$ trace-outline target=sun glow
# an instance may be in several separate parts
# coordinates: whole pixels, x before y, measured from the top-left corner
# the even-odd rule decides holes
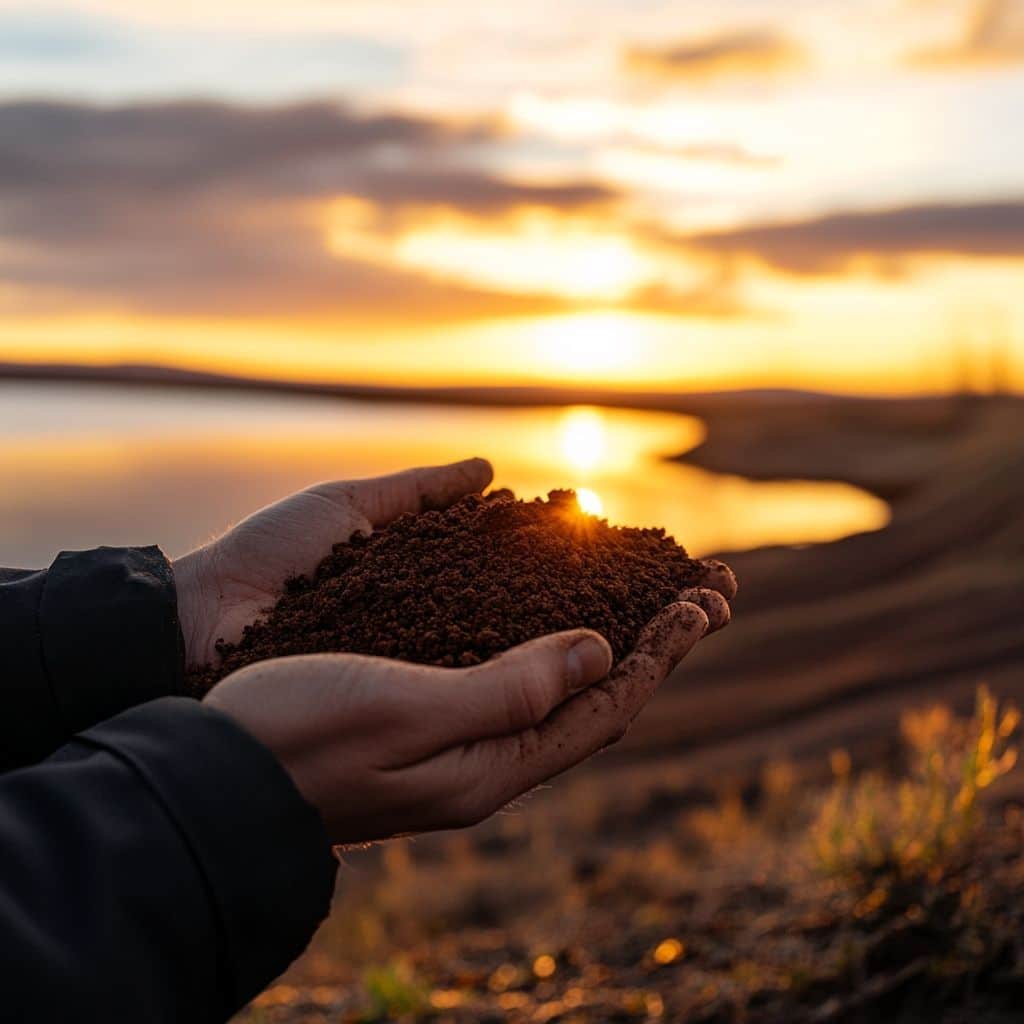
[[[631,377],[650,361],[650,345],[637,337],[638,332],[629,314],[615,313],[591,313],[538,320],[531,328],[534,363],[560,374],[584,380]]]
[[[543,214],[505,231],[467,230],[464,226],[415,229],[397,241],[394,251],[397,262],[403,266],[520,294],[553,294],[571,299],[621,300],[637,288],[657,277],[659,271],[653,260],[642,253],[632,241],[604,227],[564,225]]]
[[[574,470],[581,473],[591,472],[603,462],[608,448],[608,439],[604,420],[598,411],[585,408],[574,408],[566,412],[560,428],[560,448],[566,464]]]
[[[342,197],[326,207],[325,245],[335,256],[359,258],[514,294],[552,295],[575,300],[620,301],[642,286],[652,284],[664,274],[663,262],[608,221],[582,215],[572,216],[529,208],[485,224],[478,218],[448,213],[423,213],[413,221],[383,228],[381,214],[370,202]]]
[[[594,490],[587,488],[578,488],[576,494],[577,502],[582,512],[589,515],[595,516],[599,516],[603,515],[604,509],[604,504],[600,496]]]

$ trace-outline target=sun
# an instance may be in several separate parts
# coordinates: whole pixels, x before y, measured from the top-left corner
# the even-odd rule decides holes
[[[635,338],[636,325],[630,315],[607,311],[546,318],[536,323],[530,331],[536,364],[547,367],[563,376],[586,380],[612,380],[631,377],[647,357],[646,347]]]
[[[577,502],[581,511],[588,515],[597,516],[601,516],[604,511],[604,505],[600,496],[595,492],[588,488],[578,488],[576,492]]]
[[[555,342],[549,353],[549,358],[564,369],[579,374],[606,372],[624,364],[628,355],[623,344],[612,338],[595,333],[589,333],[581,336],[563,338]]]

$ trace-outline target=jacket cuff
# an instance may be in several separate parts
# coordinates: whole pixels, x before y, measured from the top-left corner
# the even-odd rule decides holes
[[[233,992],[235,1005],[245,1004],[300,955],[329,910],[337,865],[317,811],[303,800],[291,779],[272,753],[224,714],[191,699],[170,696],[130,710],[82,734],[80,739],[112,752],[132,765],[156,794],[179,831],[201,871],[221,931],[227,988]]]
[[[101,548],[60,553],[47,573],[39,608],[40,639],[47,676],[64,734],[69,736],[125,709],[164,696],[184,693],[184,646],[178,617],[176,593],[171,565],[156,546],[139,548]]]

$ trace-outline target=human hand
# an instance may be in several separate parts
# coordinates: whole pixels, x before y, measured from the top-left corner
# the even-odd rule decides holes
[[[216,640],[238,641],[243,629],[278,599],[287,578],[312,572],[336,543],[345,541],[358,532],[369,533],[405,513],[445,507],[470,493],[482,491],[492,480],[493,470],[485,459],[471,459],[444,466],[419,468],[377,478],[319,483],[254,513],[219,538],[174,562],[180,618],[189,668],[214,660]]]
[[[405,834],[473,825],[533,788],[619,739],[662,681],[705,634],[728,623],[729,607],[723,595],[712,588],[686,592],[691,600],[668,606],[647,625],[634,650],[613,669],[610,647],[598,633],[577,629],[532,640],[480,665],[462,669],[446,669],[349,654],[296,656],[258,663],[234,673],[211,690],[204,701],[223,712],[274,752],[306,800],[318,809],[332,845],[346,845]]]

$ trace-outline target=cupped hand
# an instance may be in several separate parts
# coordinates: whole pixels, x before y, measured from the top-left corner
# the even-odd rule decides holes
[[[704,635],[729,622],[729,604],[717,589],[686,591],[687,600],[668,606],[647,625],[633,651],[613,668],[609,644],[594,631],[576,630],[541,637],[471,669],[444,669],[355,655],[316,655],[285,658],[254,664],[228,677],[209,692],[206,703],[224,712],[274,752],[306,800],[319,810],[332,845],[344,845],[412,833],[468,826],[489,816],[519,796],[619,739],[661,682]]]
[[[476,458],[441,466],[417,468],[376,478],[320,483],[255,512],[219,538],[174,562],[180,617],[189,667],[205,664],[215,659],[217,640],[238,641],[244,628],[277,600],[287,578],[312,572],[335,544],[385,525],[404,513],[446,507],[468,494],[484,491],[494,475],[488,460]],[[736,578],[724,563],[707,560],[700,584],[731,600],[736,592]]]
[[[376,478],[320,483],[255,512],[219,538],[174,562],[174,568],[187,663],[190,667],[214,660],[216,640],[238,641],[244,628],[277,600],[287,578],[311,572],[336,543],[346,541],[358,532],[369,533],[405,513],[446,507],[467,494],[483,491],[494,475],[487,460],[477,458],[442,466],[419,468]]]

